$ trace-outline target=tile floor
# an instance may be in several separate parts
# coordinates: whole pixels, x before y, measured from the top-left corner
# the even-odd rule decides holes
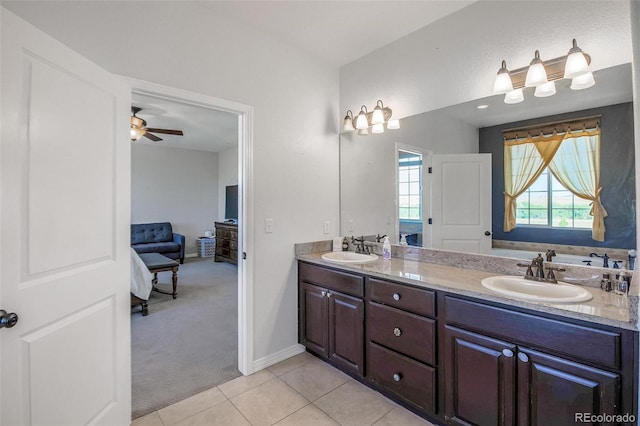
[[[238,378],[135,420],[131,426],[205,425],[210,426],[253,426],[266,425],[291,426],[434,426],[334,368],[304,352],[249,376]]]

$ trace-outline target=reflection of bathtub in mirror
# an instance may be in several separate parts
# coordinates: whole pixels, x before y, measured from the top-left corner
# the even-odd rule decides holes
[[[585,261],[591,261],[591,266],[599,267],[603,266],[603,257],[590,257],[589,253],[595,253],[601,256],[606,253],[608,257],[608,267],[612,269],[616,260],[620,269],[628,269],[628,249],[616,249],[595,247],[573,246],[567,246],[525,242],[515,242],[509,241],[495,240],[491,251],[491,255],[525,260],[529,261],[541,254],[546,263],[546,256],[547,250],[554,250],[556,255],[552,257],[552,263],[588,266]]]

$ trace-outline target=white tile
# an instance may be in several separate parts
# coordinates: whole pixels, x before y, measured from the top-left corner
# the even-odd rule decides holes
[[[280,376],[309,363],[321,362],[316,357],[312,355],[307,352],[304,352],[297,355],[291,357],[269,367],[267,368],[272,372],[277,376]]]
[[[266,382],[275,378],[275,375],[267,369],[264,369],[249,376],[244,376],[240,377],[218,386],[225,396],[230,399]]]
[[[314,402],[315,405],[343,426],[366,426],[371,425],[390,411],[396,405],[380,394],[351,379],[349,381]]]
[[[338,426],[340,425],[315,406],[313,404],[309,404],[300,410],[290,415],[281,421],[273,426]]]
[[[176,425],[178,426],[251,426],[245,417],[235,408],[231,402],[228,400],[217,405],[184,420]]]
[[[227,399],[217,387],[203,392],[164,408],[158,411],[160,417],[165,425],[174,424],[184,419],[192,416]]]
[[[154,412],[138,418],[134,420],[131,424],[131,426],[164,426],[164,425],[158,413],[157,412]]]
[[[310,401],[314,401],[324,395],[351,379],[348,376],[331,366],[323,362],[317,363],[308,363],[292,371],[281,376],[280,378]]]

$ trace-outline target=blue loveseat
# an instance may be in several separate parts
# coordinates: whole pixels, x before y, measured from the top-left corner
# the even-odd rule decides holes
[[[160,223],[131,224],[131,247],[138,253],[149,253],[156,252],[172,259],[179,260],[180,264],[184,263],[185,249],[185,236],[181,234],[173,233],[172,226],[169,222],[164,222]]]

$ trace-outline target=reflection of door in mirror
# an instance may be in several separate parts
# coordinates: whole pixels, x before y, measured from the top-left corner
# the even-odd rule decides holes
[[[491,248],[491,200],[492,196],[491,185],[491,154],[452,154],[450,155],[433,155],[432,160],[431,187],[432,194],[431,203],[433,223],[431,227],[432,237],[432,248],[473,253],[490,254]]]
[[[407,245],[416,246],[423,246],[423,215],[424,211],[423,176],[423,154],[419,149],[411,148],[399,148],[397,151],[398,182],[397,186],[398,202],[398,239],[402,245],[406,240]]]

